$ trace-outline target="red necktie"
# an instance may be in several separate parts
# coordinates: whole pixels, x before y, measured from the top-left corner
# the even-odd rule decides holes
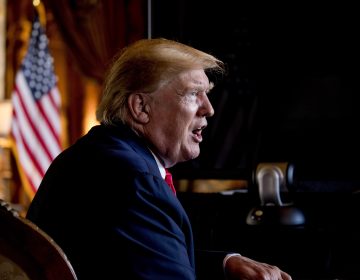
[[[174,193],[176,196],[176,192],[175,187],[174,187],[171,173],[166,169],[165,168],[166,173],[165,178],[166,183],[167,183]]]

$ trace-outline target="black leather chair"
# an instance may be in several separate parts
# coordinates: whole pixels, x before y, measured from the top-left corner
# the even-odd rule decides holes
[[[0,199],[0,279],[33,280],[76,280],[77,278],[71,264],[62,250],[47,234],[30,221],[20,216],[18,212],[8,203]]]

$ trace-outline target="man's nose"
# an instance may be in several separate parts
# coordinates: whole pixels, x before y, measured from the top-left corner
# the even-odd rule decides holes
[[[207,95],[204,95],[201,101],[201,106],[199,108],[199,113],[201,116],[210,117],[214,115],[214,109]]]

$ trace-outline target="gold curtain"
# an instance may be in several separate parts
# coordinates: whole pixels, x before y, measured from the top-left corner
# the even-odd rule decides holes
[[[44,3],[51,11],[67,46],[70,52],[80,68],[83,74],[101,83],[108,65],[116,52],[126,45],[138,39],[145,37],[145,28],[146,2],[142,0],[62,0],[46,0]]]
[[[84,131],[84,122],[86,106],[95,103],[99,100],[87,100],[88,98],[99,99],[100,89],[106,69],[115,53],[126,45],[134,41],[145,37],[145,24],[147,4],[146,0],[42,0],[45,6],[47,20],[46,31],[50,41],[50,46],[55,62],[55,67],[59,80],[59,85],[63,100],[64,124],[64,144],[72,144]],[[6,74],[6,86],[5,97],[10,99],[16,72],[19,67],[27,46],[32,20],[34,16],[34,10],[31,0],[12,0],[7,2]]]
[[[46,12],[46,32],[50,42],[50,51],[54,57],[55,71],[59,80],[59,87],[62,98],[62,121],[64,138],[63,143],[65,147],[75,142],[84,133],[84,125],[85,111],[96,102],[99,96],[102,82],[107,66],[116,52],[126,45],[134,41],[145,37],[146,0],[43,0]],[[6,4],[6,72],[5,98],[11,98],[11,93],[14,85],[15,75],[26,51],[33,18],[35,14],[35,10],[32,4],[32,0],[8,0]],[[14,192],[11,197],[12,202],[23,204],[26,210],[28,201],[21,188],[15,167],[13,167],[12,183]]]

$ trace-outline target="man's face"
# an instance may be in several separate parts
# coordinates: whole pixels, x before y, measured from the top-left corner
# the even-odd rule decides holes
[[[206,117],[212,116],[215,113],[207,95],[210,89],[209,81],[203,70],[193,70],[183,72],[167,84],[151,94],[150,103],[149,123],[144,127],[145,137],[151,142],[153,151],[164,161],[166,167],[170,167],[177,163],[195,158],[199,155],[200,151],[199,145],[202,140],[202,130],[206,127],[207,123]]]

